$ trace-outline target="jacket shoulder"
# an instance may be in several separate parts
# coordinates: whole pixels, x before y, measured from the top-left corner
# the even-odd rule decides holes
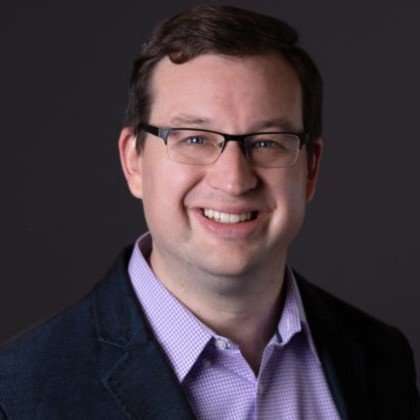
[[[350,366],[353,358],[357,363],[358,375],[365,378],[363,382],[369,396],[369,400],[372,404],[381,414],[377,418],[412,418],[411,414],[400,416],[401,410],[411,413],[415,413],[414,418],[420,418],[420,400],[416,384],[416,372],[413,353],[408,341],[399,329],[389,325],[307,281],[300,274],[295,273],[308,321],[318,349],[325,349],[331,355],[331,351],[335,352],[332,357],[343,366]],[[345,375],[351,374],[344,367]]]
[[[0,348],[0,418],[6,418],[6,414],[15,418],[38,418],[35,411],[44,409],[43,406],[53,399],[59,399],[58,393],[72,395],[76,398],[80,391],[71,388],[87,382],[93,368],[91,360],[95,341],[92,339],[95,333],[91,313],[91,299],[88,297],[77,304],[65,310],[44,323],[25,332],[7,343]],[[5,413],[2,417],[2,409]]]
[[[58,358],[62,362],[64,353],[74,352],[79,347],[82,342],[86,343],[94,333],[94,327],[92,321],[91,312],[90,295],[78,303],[64,310],[53,317],[9,340],[0,347],[0,377],[3,381],[6,375],[16,379],[17,381],[21,374],[29,376],[29,372],[39,369],[45,369],[46,365],[53,364]]]
[[[359,308],[337,297],[325,290],[307,280],[301,275],[295,272],[295,274],[306,312],[308,313],[308,317],[323,321],[339,331],[353,334],[357,336],[374,333],[376,335],[384,336],[391,340],[393,336],[398,340],[404,337],[402,333],[397,328],[386,323],[371,315]]]
[[[131,346],[145,341],[145,331],[142,327],[143,317],[127,274],[127,261],[131,252],[128,247],[121,254],[108,272],[82,300],[38,326],[27,331],[0,348],[0,419],[30,419],[121,418],[122,413],[114,395],[107,385],[110,374]]]

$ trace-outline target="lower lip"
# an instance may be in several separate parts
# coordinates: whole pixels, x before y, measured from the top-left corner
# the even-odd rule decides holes
[[[261,213],[259,213],[255,219],[237,223],[221,223],[214,220],[208,218],[204,216],[201,209],[198,209],[193,212],[202,226],[207,230],[216,235],[225,239],[245,239],[249,237],[255,233],[260,221]]]

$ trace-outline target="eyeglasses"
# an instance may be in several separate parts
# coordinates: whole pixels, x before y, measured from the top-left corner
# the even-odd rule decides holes
[[[296,162],[302,147],[308,143],[310,137],[307,133],[281,132],[271,132],[253,133],[241,135],[232,135],[205,129],[181,128],[162,128],[147,124],[142,124],[138,127],[145,132],[161,138],[167,147],[167,152],[170,159],[179,163],[194,165],[206,165],[214,163],[225,149],[227,142],[232,141],[238,142],[244,155],[251,164],[255,166],[269,168],[281,168],[293,166]]]

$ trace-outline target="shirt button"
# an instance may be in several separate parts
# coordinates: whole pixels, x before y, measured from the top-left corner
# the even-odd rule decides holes
[[[230,348],[230,344],[227,340],[220,338],[216,338],[216,347],[221,350],[226,350]]]

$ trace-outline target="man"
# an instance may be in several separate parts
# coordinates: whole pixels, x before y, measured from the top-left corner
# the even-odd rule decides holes
[[[314,197],[323,145],[321,134],[321,79],[313,62],[298,45],[295,31],[276,19],[232,7],[198,6],[161,24],[134,63],[127,117],[118,142],[122,165],[131,194],[142,200],[149,233],[141,237],[132,248],[124,252],[107,276],[82,302],[10,345],[0,354],[0,419],[125,419],[411,419],[420,418],[414,366],[410,346],[398,331],[375,320],[313,286],[286,265],[288,248],[303,223],[306,204]]]

